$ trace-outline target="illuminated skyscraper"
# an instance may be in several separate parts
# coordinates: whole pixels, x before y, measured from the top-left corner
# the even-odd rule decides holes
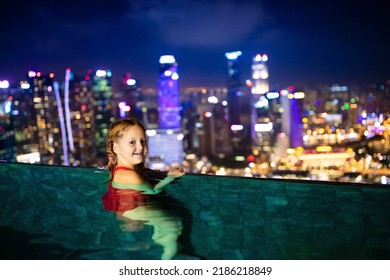
[[[241,51],[227,52],[225,55],[228,61],[228,80],[227,84],[228,88],[227,98],[228,104],[228,113],[230,133],[231,154],[235,156],[243,156],[245,157],[250,154],[252,150],[251,139],[251,95],[248,87],[242,85],[240,78],[240,73],[238,63],[238,58],[242,55]]]
[[[260,55],[262,54],[258,54],[253,58],[252,69],[252,75],[253,83],[251,91],[254,94],[264,94],[268,92],[269,90],[269,83],[268,79],[269,75],[268,70],[266,63],[268,61],[268,57],[266,54]]]
[[[183,106],[183,120],[185,140],[185,149],[187,153],[193,153],[207,157],[210,159],[217,158],[223,158],[224,155],[230,154],[230,142],[229,127],[227,122],[228,118],[226,97],[227,93],[226,87],[208,88],[200,87],[198,88],[187,88],[182,93],[183,98],[182,102]]]
[[[127,73],[124,75],[123,82],[119,86],[118,90],[113,94],[113,98],[116,110],[120,118],[134,117],[141,120],[143,119],[143,114],[142,110],[144,102],[143,101],[143,95],[138,86],[138,82],[132,77],[131,73]]]
[[[179,76],[177,72],[177,64],[173,55],[162,55],[159,60],[160,66],[158,84],[158,100],[159,124],[159,128],[155,129],[148,129],[147,133],[149,138],[149,155],[148,166],[152,168],[160,168],[174,164],[181,164],[183,160],[183,140],[184,136],[182,131],[181,122],[181,110],[178,83]]]
[[[16,145],[16,157],[18,162],[36,163],[41,161],[38,145],[36,117],[36,111],[34,107],[34,92],[28,80],[22,80],[18,88],[15,88],[12,94],[12,115]]]
[[[251,91],[253,95],[252,118],[252,125],[253,123],[252,132],[255,146],[258,146],[260,142],[269,141],[263,138],[271,138],[267,135],[271,132],[273,123],[269,123],[270,115],[270,100],[265,95],[269,90],[268,78],[269,76],[268,70],[265,62],[268,61],[268,57],[265,53],[264,55],[258,54],[253,58],[252,65],[252,84]]]
[[[280,131],[280,123],[281,119],[280,114],[280,101],[278,92],[269,92],[269,80],[268,82],[269,75],[266,63],[269,57],[265,54],[258,54],[253,58],[252,65],[252,80],[251,89],[253,102],[252,109],[252,138],[255,149],[259,151],[261,161],[267,161],[277,140],[277,136]]]
[[[298,98],[295,98],[291,99],[291,109],[290,113],[291,113],[290,117],[291,123],[291,127],[293,128],[290,135],[290,143],[292,147],[297,147],[302,146],[303,141],[302,140],[302,123],[301,119],[302,119],[300,111],[300,102]]]
[[[106,164],[107,158],[106,145],[106,141],[108,134],[108,128],[111,123],[115,120],[115,109],[113,105],[112,94],[111,78],[112,74],[110,70],[98,70],[94,72],[90,71],[89,76],[89,82],[91,86],[92,94],[94,105],[94,122],[96,150],[98,159],[102,165]]]
[[[294,92],[294,89],[292,87],[288,90],[281,90],[281,102],[283,110],[282,117],[282,126],[281,128],[282,132],[286,134],[289,139],[289,146],[294,147],[302,146],[302,123],[301,109],[302,105],[300,104],[305,96],[304,92]]]
[[[46,76],[38,72],[29,71],[27,80],[20,82],[20,86],[13,95],[13,107],[12,111],[16,144],[17,142],[16,160],[20,162],[71,165],[79,165],[88,167],[105,165],[107,161],[105,146],[108,125],[114,120],[114,116],[111,103],[111,86],[108,79],[110,75],[110,71],[91,71],[83,78],[75,77],[69,68],[65,72],[65,76],[58,78],[62,82],[54,81],[54,74]]]
[[[228,80],[227,85],[229,89],[238,88],[241,86],[240,72],[239,70],[238,61],[239,63],[238,58],[242,55],[242,51],[236,51],[232,52],[229,52],[225,53],[225,57],[227,58],[228,62]]]
[[[275,97],[271,97],[271,94],[266,94],[268,95],[254,96],[259,98],[254,104],[253,130],[254,136],[253,138],[254,142],[254,146],[261,151],[262,156],[265,157],[266,153],[270,153],[272,148],[275,143],[275,137],[278,132],[275,128],[279,124],[278,117],[278,108],[279,96]]]
[[[69,90],[70,100],[69,104],[70,110],[70,115],[67,121],[71,123],[72,136],[73,142],[73,151],[70,145],[69,162],[70,165],[77,165],[89,167],[95,166],[97,165],[96,154],[97,153],[95,139],[94,101],[92,95],[92,91],[90,81],[91,77],[88,75],[82,78],[71,75],[73,76],[69,83]]]
[[[159,126],[164,129],[181,128],[181,120],[180,111],[181,111],[179,90],[178,86],[178,82],[179,76],[177,72],[177,64],[173,55],[165,55],[161,56],[159,61],[160,65],[158,84],[158,98],[159,120]]]
[[[14,133],[13,121],[11,111],[12,113],[12,97],[7,90],[9,85],[7,81],[0,81],[0,160],[12,161],[16,161],[15,155],[16,147]]]
[[[42,163],[47,164],[62,164],[63,160],[61,157],[63,147],[57,99],[56,98],[53,85],[54,74],[44,75],[40,72],[30,71],[28,73],[28,84],[32,99],[34,109],[30,112],[30,116],[33,120],[31,133],[33,132],[32,143],[38,143],[38,150]]]

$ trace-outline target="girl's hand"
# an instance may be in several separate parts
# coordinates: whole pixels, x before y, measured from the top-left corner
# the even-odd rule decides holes
[[[177,168],[173,169],[168,172],[168,176],[175,177],[179,177],[185,174],[185,172],[184,172],[183,168]]]

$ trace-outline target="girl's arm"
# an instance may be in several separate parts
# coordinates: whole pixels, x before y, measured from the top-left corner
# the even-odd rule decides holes
[[[167,177],[162,180],[153,187],[151,184],[143,180],[136,172],[132,171],[122,171],[117,173],[112,184],[114,188],[123,189],[131,189],[139,191],[145,194],[157,194],[162,192],[163,188],[174,180],[174,179],[184,175],[184,171],[181,169],[176,169],[169,172],[168,173]]]
[[[170,183],[177,178],[180,177],[185,174],[183,169],[181,168],[177,168],[168,172],[168,174],[166,178],[165,178],[155,185],[154,189],[161,189]]]

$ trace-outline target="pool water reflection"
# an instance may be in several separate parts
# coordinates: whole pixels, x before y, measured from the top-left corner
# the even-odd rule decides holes
[[[186,249],[179,248],[182,244],[179,243],[179,239],[184,240],[183,227],[183,220],[187,221],[191,221],[190,213],[179,202],[164,194],[156,195],[148,195],[128,189],[115,189],[109,184],[107,192],[103,196],[103,207],[107,210],[114,213],[116,218],[120,222],[119,226],[123,233],[128,232],[132,237],[136,237],[135,232],[141,232],[137,234],[136,242],[132,242],[124,248],[127,250],[145,252],[158,245],[163,250],[159,259],[166,260],[177,258],[197,258],[193,255],[185,255],[182,251],[188,251],[189,246],[186,242]]]

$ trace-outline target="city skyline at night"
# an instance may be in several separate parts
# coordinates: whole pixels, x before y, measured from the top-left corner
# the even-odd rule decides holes
[[[388,51],[380,50],[389,35],[376,28],[383,23],[379,6],[366,6],[359,4],[352,11],[344,3],[336,7],[320,2],[319,7],[306,7],[298,1],[293,8],[303,13],[300,21],[292,12],[287,12],[288,5],[274,7],[261,1],[209,1],[207,5],[193,1],[155,1],[147,4],[134,1],[120,1],[103,10],[101,2],[71,2],[61,11],[45,1],[28,3],[18,9],[23,19],[4,33],[4,59],[0,59],[0,93],[1,139],[0,159],[80,166],[104,166],[107,161],[105,143],[109,126],[116,118],[135,117],[144,122],[150,142],[149,166],[163,168],[182,163],[188,171],[221,175],[232,174],[246,176],[278,176],[278,172],[296,172],[324,179],[324,169],[329,179],[338,179],[345,173],[356,170],[370,171],[380,169],[387,175],[389,164],[389,101],[390,75],[388,65]],[[26,30],[25,19],[42,22],[41,29],[32,24],[25,43],[11,49],[20,30]],[[126,31],[130,36],[116,41],[110,27],[124,28],[123,22],[137,24]],[[188,22],[201,12],[219,11],[213,15],[218,22],[205,20],[201,25],[198,19]],[[273,27],[283,32],[272,38],[265,39],[264,34],[273,29],[270,21],[282,17]],[[174,37],[182,34],[170,20],[187,26],[186,38]],[[212,22],[220,29],[222,21],[224,33],[213,32]],[[357,29],[363,37],[342,32]],[[152,21],[157,34],[147,33]],[[220,15],[231,15],[235,25]],[[90,23],[96,23],[95,29],[85,30]],[[204,37],[196,36],[200,24]],[[245,15],[252,24],[239,21]],[[324,22],[331,13],[335,16],[332,21]],[[183,13],[190,7],[194,9],[191,15]],[[15,19],[5,15],[9,25]],[[50,14],[58,10],[58,19]],[[62,32],[53,34],[55,26]],[[165,24],[172,28],[164,33]],[[14,7],[7,2],[8,11]],[[339,27],[343,22],[349,29]],[[321,7],[328,12],[321,15]],[[310,22],[317,23],[312,26],[304,25]],[[293,37],[305,33],[307,37]],[[69,10],[78,11],[71,16]],[[114,20],[115,11],[120,17]],[[368,48],[371,43],[375,50]]]
[[[290,87],[258,94],[254,91],[255,83],[241,83],[240,73],[236,67],[239,57],[232,59],[227,52],[228,75],[230,82],[227,87],[216,87],[180,88],[180,95],[173,83],[178,81],[176,60],[171,56],[169,65],[160,60],[160,82],[158,89],[138,87],[129,75],[122,83],[122,87],[114,89],[110,82],[113,77],[110,69],[91,71],[85,76],[74,75],[70,69],[66,70],[68,80],[57,82],[54,75],[28,71],[29,80],[24,81],[17,87],[1,88],[2,144],[0,151],[2,159],[22,162],[90,166],[104,166],[106,161],[105,142],[108,125],[118,118],[137,117],[145,123],[150,142],[149,165],[162,167],[183,163],[189,171],[221,175],[232,174],[246,176],[277,176],[278,172],[297,172],[304,175],[310,172],[314,179],[328,169],[333,180],[349,170],[363,170],[369,172],[379,169],[387,173],[390,158],[388,154],[390,128],[388,107],[389,83],[363,86],[349,85],[334,85],[298,88]],[[163,106],[176,103],[180,97],[180,114],[173,119],[182,120],[168,129],[164,129],[166,117]],[[171,153],[160,151],[164,147],[180,147],[172,158],[164,157]],[[254,60],[254,71],[258,66]],[[163,142],[161,137],[170,138]]]
[[[242,50],[241,65],[243,79],[250,77],[251,59],[258,53],[268,53],[270,60],[270,85],[276,87],[313,83],[383,82],[390,78],[390,55],[387,50],[390,37],[387,27],[384,4],[379,1],[360,1],[352,5],[347,1],[318,1],[310,3],[303,1],[279,1],[275,3],[263,1],[141,1],[114,1],[107,5],[106,1],[77,1],[55,2],[40,0],[36,1],[5,1],[0,12],[0,21],[5,28],[2,32],[2,43],[0,47],[0,80],[8,80],[12,83],[18,83],[29,69],[46,73],[53,72],[59,81],[63,79],[65,70],[69,67],[76,73],[82,75],[90,69],[111,69],[117,78],[129,72],[145,87],[156,87],[156,62],[161,55],[170,54],[175,56],[180,66],[180,82],[182,87],[199,86],[226,86],[226,69],[224,52]]]

